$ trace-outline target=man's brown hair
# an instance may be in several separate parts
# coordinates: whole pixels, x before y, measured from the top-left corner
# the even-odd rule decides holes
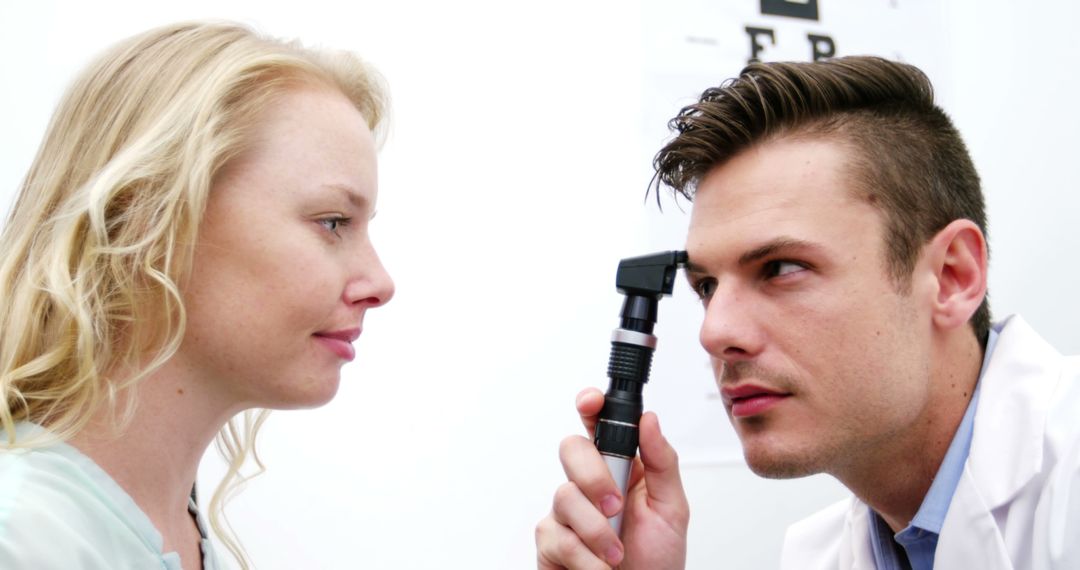
[[[668,126],[678,135],[656,154],[654,184],[665,184],[692,201],[698,182],[712,169],[753,145],[787,136],[834,140],[853,150],[851,174],[861,195],[884,213],[887,269],[900,290],[906,290],[922,245],[955,219],[969,219],[987,234],[984,202],[978,175],[960,135],[942,109],[934,104],[932,85],[924,73],[913,66],[873,57],[847,57],[810,63],[751,63],[737,77],[704,92],[698,102],[683,108]],[[977,339],[985,344],[990,323],[989,299],[985,299],[970,320]]]

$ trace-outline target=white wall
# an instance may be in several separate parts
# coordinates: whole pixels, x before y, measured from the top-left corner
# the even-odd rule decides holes
[[[948,108],[964,134],[983,179],[990,219],[991,267],[990,289],[993,309],[1000,315],[1019,312],[1056,347],[1067,353],[1080,353],[1080,306],[1075,297],[1080,278],[1077,262],[1080,249],[1080,183],[1076,175],[1080,110],[1076,104],[1080,78],[1075,65],[1080,49],[1075,40],[1080,8],[1076,3],[1060,0],[1021,2],[963,0],[953,3],[953,69],[955,89]]]
[[[75,71],[108,43],[158,23],[207,16],[246,20],[273,34],[358,51],[381,69],[392,87],[394,110],[392,134],[381,156],[381,198],[373,237],[399,287],[395,302],[368,315],[357,363],[346,368],[340,395],[324,409],[274,414],[263,432],[261,449],[270,470],[232,504],[233,520],[260,568],[525,568],[533,564],[532,530],[562,478],[556,455],[559,439],[579,429],[571,403],[584,385],[604,386],[608,331],[615,325],[619,302],[611,284],[618,258],[680,246],[685,215],[669,204],[662,216],[642,200],[652,148],[643,148],[642,43],[653,3],[548,1],[543,3],[310,1],[289,7],[239,0],[153,4],[131,0],[0,3],[0,198],[6,204],[29,164],[53,106]],[[1073,171],[1080,114],[1073,103],[1080,79],[1072,69],[1080,50],[1072,41],[1080,10],[1066,2],[955,2],[944,12],[947,46],[932,78],[942,86],[942,101],[965,135],[984,180],[991,219],[992,297],[998,315],[1020,311],[1060,349],[1080,353],[1080,336],[1071,331],[1080,311],[1070,295],[1076,288],[1080,199]],[[684,473],[694,510],[690,541],[690,568],[772,568],[784,525],[839,497],[843,490],[826,478],[779,482],[755,479],[736,460],[696,461]],[[706,392],[711,384],[700,352],[680,377],[654,376],[649,395],[662,420],[681,412],[673,392]],[[694,343],[697,315],[684,305],[685,287],[662,308],[659,361]],[[205,495],[221,466],[209,457],[201,477]],[[725,420],[715,417],[717,437],[731,437]],[[935,22],[906,22],[914,35]],[[823,9],[845,4],[823,0]]]

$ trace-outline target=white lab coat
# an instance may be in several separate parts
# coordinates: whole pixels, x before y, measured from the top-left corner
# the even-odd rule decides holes
[[[943,525],[935,555],[935,569],[1021,570],[1080,570],[1080,357],[1063,357],[1032,330],[1019,316],[1013,316],[1005,323],[983,377],[970,452]],[[787,532],[781,562],[783,570],[873,570],[875,566],[870,539],[868,507],[853,496],[793,525]]]

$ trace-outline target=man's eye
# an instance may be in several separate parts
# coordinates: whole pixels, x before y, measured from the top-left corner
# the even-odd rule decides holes
[[[716,281],[710,278],[706,278],[698,281],[693,284],[693,288],[700,298],[704,300],[711,298],[716,288]]]
[[[802,271],[806,269],[805,265],[790,261],[778,260],[769,262],[764,265],[763,272],[766,278],[778,277]]]

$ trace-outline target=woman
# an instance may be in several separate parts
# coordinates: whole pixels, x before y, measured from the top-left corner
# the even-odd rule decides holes
[[[218,565],[192,496],[198,463],[216,433],[232,467],[211,501],[210,521],[243,568],[250,564],[220,519],[222,501],[234,487],[265,413],[254,409],[320,406],[334,396],[342,363],[352,360],[365,311],[389,301],[394,289],[369,240],[367,229],[377,198],[375,146],[373,133],[384,115],[384,96],[375,75],[351,55],[318,52],[259,36],[244,27],[227,24],[181,24],[153,30],[116,45],[81,75],[59,106],[0,239],[0,381],[5,401],[0,416],[8,440],[0,456],[0,568],[212,568]]]

